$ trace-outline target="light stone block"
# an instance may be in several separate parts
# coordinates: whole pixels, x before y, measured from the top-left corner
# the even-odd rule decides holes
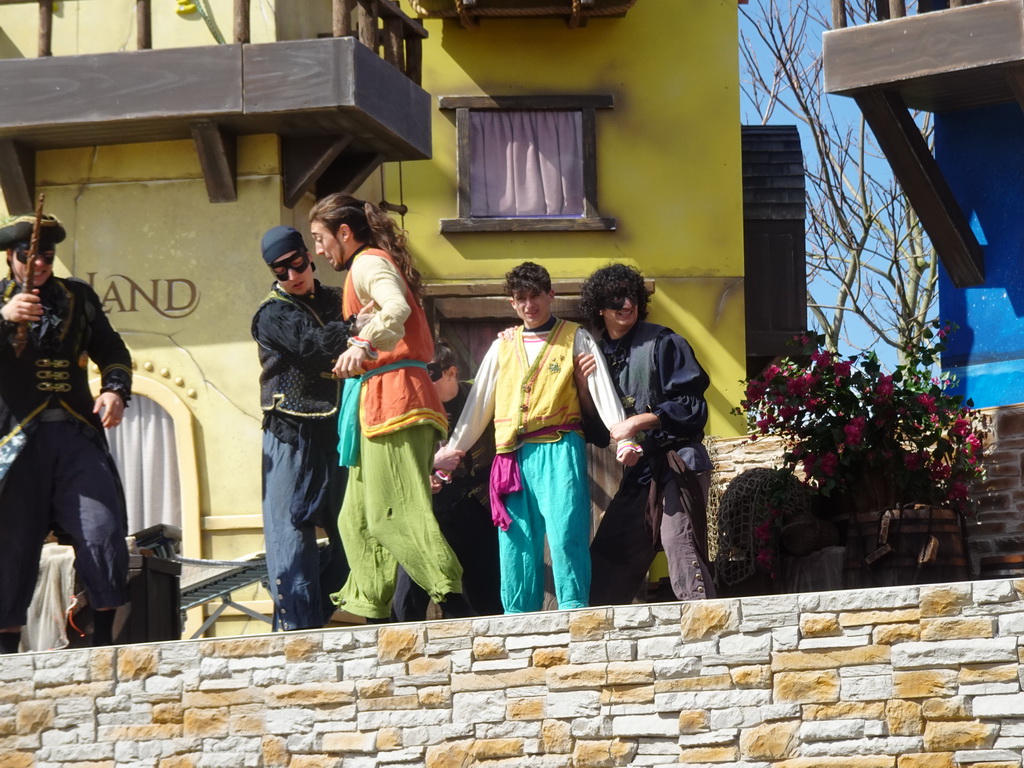
[[[974,602],[979,605],[1011,602],[1020,600],[1011,582],[1007,580],[990,580],[988,581],[980,581],[972,583],[972,597]]]
[[[893,693],[892,675],[871,675],[873,676],[849,677],[841,677],[841,699],[852,701],[869,701],[886,700],[892,697]]]
[[[481,693],[455,693],[452,698],[452,722],[501,722],[505,720],[506,716],[507,697],[504,691],[489,691]]]
[[[859,739],[865,737],[865,721],[856,719],[834,721],[814,721],[802,723],[799,730],[799,738],[807,742],[822,741],[833,741]]]
[[[600,713],[600,691],[574,691],[563,693],[551,693],[546,697],[545,710],[547,717],[555,719],[580,718],[594,717]]]
[[[862,635],[860,636],[847,634],[839,637],[821,637],[802,639],[797,647],[801,650],[826,649],[849,648],[864,646],[870,644],[870,637]]]
[[[952,640],[933,642],[914,642],[902,643],[892,646],[892,664],[894,669],[949,666],[956,667],[965,664],[992,663],[1017,661],[1017,637],[997,637],[996,638],[967,640]]]
[[[628,737],[655,736],[675,737],[679,735],[679,720],[678,715],[627,715],[623,714],[612,719],[612,732],[613,736]]]

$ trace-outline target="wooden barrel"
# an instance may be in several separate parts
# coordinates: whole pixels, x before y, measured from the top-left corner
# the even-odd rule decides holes
[[[911,507],[855,514],[847,530],[846,583],[847,588],[863,588],[961,581],[971,579],[962,515],[954,510],[920,505]]]

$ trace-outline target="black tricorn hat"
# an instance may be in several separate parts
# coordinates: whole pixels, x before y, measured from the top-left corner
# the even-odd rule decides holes
[[[0,250],[10,249],[19,244],[30,244],[35,218],[31,213],[9,217],[0,228]],[[39,246],[51,246],[63,241],[66,236],[66,232],[57,217],[43,213],[40,223],[39,238]]]

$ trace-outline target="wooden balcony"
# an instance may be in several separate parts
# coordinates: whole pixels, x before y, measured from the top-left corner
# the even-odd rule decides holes
[[[333,37],[257,44],[248,43],[248,0],[235,0],[235,43],[191,48],[149,50],[148,0],[138,0],[139,51],[63,56],[49,56],[48,21],[51,3],[40,3],[40,58],[0,60],[0,183],[9,211],[31,211],[34,194],[34,154],[37,150],[111,144],[193,139],[198,153],[211,203],[236,200],[235,148],[236,136],[269,133],[281,136],[285,205],[290,207],[319,183],[333,190],[352,191],[383,162],[429,158],[431,150],[431,98],[420,86],[422,25],[406,16],[390,0],[335,0]],[[26,0],[0,0],[2,5]]]
[[[952,2],[957,7],[905,16],[903,0],[893,0],[882,7],[891,18],[848,28],[845,13],[833,12],[834,29],[824,34],[823,43],[825,92],[854,97],[955,283],[961,287],[984,282],[983,255],[980,247],[909,111],[945,112],[1016,101],[1024,107],[1024,6],[1020,0],[996,0],[968,5]],[[842,8],[841,0],[834,0],[833,9]]]
[[[421,18],[457,19],[464,28],[476,28],[482,19],[563,18],[570,28],[584,27],[591,18],[612,18],[624,16],[637,0],[408,0],[413,10]]]

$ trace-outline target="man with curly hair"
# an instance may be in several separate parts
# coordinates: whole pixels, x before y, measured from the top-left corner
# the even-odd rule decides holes
[[[448,445],[435,459],[435,466],[445,468],[447,459],[470,449],[493,419],[497,455],[492,466],[490,491],[492,518],[502,531],[499,535],[502,601],[507,614],[542,610],[544,598],[544,543],[547,536],[559,609],[577,608],[589,605],[591,570],[589,558],[590,506],[579,391],[574,372],[574,357],[598,352],[593,336],[578,324],[553,317],[551,310],[554,294],[547,269],[527,261],[507,273],[505,287],[511,305],[523,323],[506,339],[505,334],[493,343],[481,363],[474,384]],[[610,429],[617,428],[626,417],[602,358],[597,356],[597,365],[585,382],[601,421]],[[635,463],[641,451],[628,434],[619,440],[617,458],[625,465]]]
[[[629,418],[609,430],[612,439],[636,435],[643,447],[643,458],[627,470],[591,544],[592,577],[591,605],[629,604],[642,586],[660,544],[667,554],[672,590],[680,601],[716,596],[707,556],[706,504],[712,466],[702,442],[708,411],[704,395],[710,381],[686,340],[668,328],[646,322],[649,297],[641,272],[623,264],[611,264],[592,273],[581,289],[581,310],[599,332],[598,345],[611,373]]]

